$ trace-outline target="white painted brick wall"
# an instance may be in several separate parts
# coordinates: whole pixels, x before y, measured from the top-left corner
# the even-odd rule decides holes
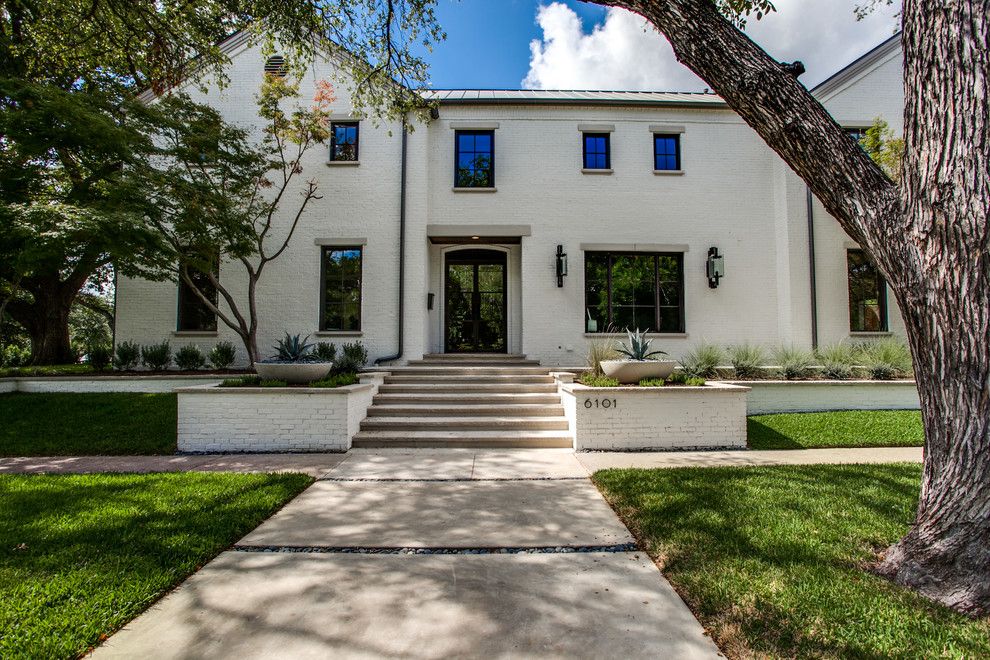
[[[719,383],[710,383],[704,387],[635,388],[591,388],[578,384],[562,384],[561,391],[565,411],[573,425],[575,450],[608,450],[617,451],[746,448],[746,400],[747,388]]]
[[[737,383],[750,388],[746,412],[752,415],[759,414],[793,412],[811,412],[845,410],[920,409],[920,404],[916,384],[912,381],[741,381]]]
[[[337,388],[185,388],[178,392],[178,450],[185,452],[342,452],[348,450],[377,388],[373,382]]]
[[[688,245],[684,258],[686,335],[661,337],[658,346],[677,358],[701,342],[811,345],[805,187],[743,121],[728,109],[517,105],[489,106],[443,106],[439,119],[409,135],[406,251],[405,360],[442,349],[442,263],[439,247],[429,245],[427,224],[529,224],[533,233],[510,249],[510,348],[552,365],[581,364],[589,340],[584,333],[584,243]],[[327,167],[325,149],[314,150],[306,160],[303,179],[316,177],[323,198],[310,206],[287,253],[267,268],[258,295],[261,323],[259,345],[264,355],[283,332],[316,333],[319,321],[319,238],[365,238],[361,335],[318,337],[335,342],[362,340],[374,359],[396,351],[400,131],[397,124],[374,125],[365,119],[360,128],[360,166]],[[191,341],[207,349],[219,339],[237,344],[240,364],[246,359],[235,334],[222,326],[215,337],[175,335],[176,285],[121,278],[118,291],[117,338],[147,344],[170,336],[175,347]],[[817,204],[819,315],[823,343],[849,337],[843,231]],[[453,193],[454,121],[496,122],[496,193]],[[854,113],[866,120],[884,114],[896,127],[903,102],[898,61],[890,60],[825,101],[841,121]],[[260,51],[250,49],[233,55],[227,89],[204,94],[190,86],[193,97],[218,106],[232,122],[258,128],[254,101],[264,64]],[[650,124],[682,125],[683,176],[657,176],[652,173]],[[579,123],[611,123],[612,175],[582,174]],[[709,289],[704,273],[705,256],[712,245],[725,254],[726,276],[717,289]],[[558,243],[569,253],[569,273],[562,288],[556,287],[553,256]],[[243,299],[243,276],[240,264],[223,265],[220,277]],[[337,76],[330,64],[318,61],[300,86],[309,95],[314,79]],[[343,80],[334,115],[349,118],[354,112]],[[891,329],[900,332],[900,317],[891,301]],[[433,293],[437,304],[431,315],[426,308],[427,293]]]

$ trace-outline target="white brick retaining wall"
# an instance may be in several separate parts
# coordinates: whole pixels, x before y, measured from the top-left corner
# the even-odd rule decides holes
[[[750,387],[746,412],[751,415],[772,413],[852,410],[919,409],[920,404],[915,381],[884,381],[851,380],[847,381],[737,381],[733,383]]]
[[[178,450],[184,452],[342,452],[348,449],[385,374],[361,374],[361,383],[337,388],[255,388],[251,387],[223,388],[207,386],[178,389]]]
[[[747,387],[714,382],[701,387],[673,386],[657,388],[632,387],[592,388],[575,383],[561,382],[560,388],[563,402],[574,438],[574,449],[579,450],[672,450],[734,448],[746,448],[746,396],[749,391]]]
[[[162,393],[174,391],[178,388],[196,385],[219,384],[223,378],[213,375],[189,375],[181,376],[159,375],[147,376],[115,376],[95,377],[75,376],[57,377],[15,377],[0,379],[0,393],[9,392],[27,392],[31,393],[62,392],[78,393],[113,392]]]

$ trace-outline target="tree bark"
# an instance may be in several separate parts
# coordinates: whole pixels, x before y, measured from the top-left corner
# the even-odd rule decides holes
[[[593,0],[600,4],[620,6],[643,15],[668,38],[678,59],[706,81],[804,181],[851,237],[864,247],[883,271],[902,310],[914,359],[926,434],[924,473],[917,516],[908,534],[886,552],[878,570],[895,581],[958,610],[977,615],[990,613],[990,282],[990,141],[990,0],[961,0],[949,3],[909,0],[904,2],[902,39],[905,59],[905,156],[900,186],[895,186],[840,128],[811,94],[764,51],[717,13],[712,0]]]
[[[904,230],[910,241],[899,251],[895,275],[905,274],[893,288],[901,305],[913,351],[926,437],[924,472],[916,520],[907,535],[887,551],[879,570],[898,582],[961,611],[979,615],[990,613],[990,255],[990,33],[990,2],[958,2],[941,5],[910,0],[904,4],[905,106],[905,161],[903,167]]]
[[[31,352],[30,365],[38,366],[75,363],[78,357],[71,348],[68,322],[72,301],[71,296],[67,302],[58,292],[33,292],[34,300],[31,304],[16,300],[9,303],[8,312],[13,319],[22,325],[31,338]]]

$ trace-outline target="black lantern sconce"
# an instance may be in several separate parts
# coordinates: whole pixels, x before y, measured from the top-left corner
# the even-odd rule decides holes
[[[568,273],[568,269],[567,254],[563,250],[563,245],[557,245],[556,252],[556,268],[557,286],[562,289],[563,285],[563,279]]]
[[[708,252],[706,267],[706,271],[709,287],[714,289],[718,287],[720,278],[724,277],[724,257],[720,255],[717,247],[711,247]]]

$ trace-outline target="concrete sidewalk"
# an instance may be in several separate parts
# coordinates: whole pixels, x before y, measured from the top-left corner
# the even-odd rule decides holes
[[[306,491],[94,651],[95,658],[306,658],[310,657],[493,658],[719,658],[719,651],[693,615],[588,479],[587,471],[570,451],[352,452]]]
[[[345,454],[252,454],[140,456],[24,457],[0,458],[0,474],[35,473],[153,472],[172,471],[301,472],[317,478],[346,479],[469,479],[580,478],[600,469],[615,467],[686,467],[905,462],[921,462],[921,447],[903,448],[869,448],[754,451],[746,450],[689,452],[592,452],[576,453],[566,449],[477,450],[465,449],[425,449],[353,450]]]

